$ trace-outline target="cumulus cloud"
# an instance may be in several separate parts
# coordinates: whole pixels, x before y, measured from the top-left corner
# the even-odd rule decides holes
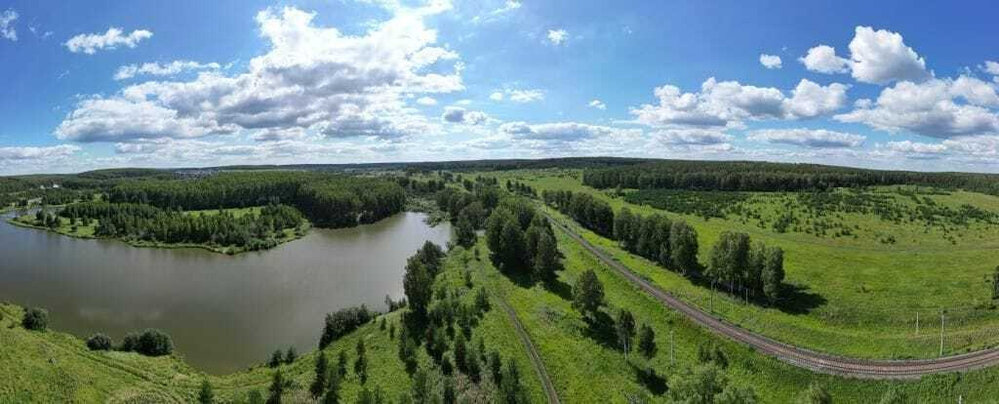
[[[780,144],[785,144],[817,148],[844,148],[861,146],[866,139],[864,136],[855,134],[834,131],[822,129],[814,130],[797,128],[799,129],[769,129],[752,131],[747,135],[747,139],[757,141]]]
[[[589,107],[594,108],[601,110],[605,110],[606,108],[606,104],[602,101],[598,99],[593,99],[588,105]]]
[[[981,70],[991,75],[999,76],[999,62],[993,61],[985,61],[982,67],[981,65]]]
[[[383,139],[393,139],[434,131],[434,124],[406,104],[406,96],[459,91],[464,89],[460,74],[460,62],[455,63],[451,74],[441,62],[458,59],[457,53],[435,45],[437,32],[427,28],[423,21],[424,15],[441,7],[400,12],[390,19],[374,26],[365,35],[347,36],[335,28],[318,27],[313,22],[315,14],[290,7],[260,11],[256,17],[262,35],[270,44],[268,52],[252,59],[245,73],[229,76],[216,71],[206,71],[189,81],[153,81],[131,85],[112,96],[88,98],[80,102],[55,131],[58,138],[79,141],[130,141],[160,138],[189,138],[238,132],[242,130],[275,130],[299,128],[331,138],[362,136]]]
[[[528,103],[544,100],[544,91],[537,89],[506,89],[504,90],[497,90],[490,94],[489,98],[494,101],[502,101],[507,99],[513,102],[522,103]]]
[[[798,59],[805,66],[807,70],[826,74],[841,73],[845,73],[849,71],[849,60],[837,56],[834,48],[826,45],[819,45],[808,50],[806,55]]]
[[[563,44],[567,41],[568,37],[568,33],[563,29],[556,29],[554,30],[548,30],[547,39],[551,44],[555,46],[559,46]]]
[[[652,138],[661,143],[672,145],[698,145],[702,146],[724,144],[732,140],[732,136],[725,133],[719,130],[692,128],[694,129],[673,129],[657,131],[652,134]]]
[[[141,41],[152,37],[153,33],[147,30],[142,29],[133,31],[125,36],[122,29],[116,27],[112,27],[102,34],[80,34],[69,39],[64,45],[68,48],[70,52],[77,53],[94,54],[100,50],[111,50],[116,49],[120,46],[124,46],[130,48],[135,48]]]
[[[66,157],[76,153],[81,149],[77,146],[73,145],[59,145],[55,146],[33,147],[0,147],[0,162],[11,161],[38,160],[54,159]]]
[[[926,136],[941,138],[987,134],[999,131],[999,116],[990,109],[999,106],[999,100],[995,85],[972,77],[962,76],[957,79],[933,79],[920,83],[904,81],[883,90],[876,101],[857,102],[854,111],[834,116],[838,120],[844,122],[863,123],[875,128],[892,132],[909,131]]]
[[[437,100],[431,97],[424,96],[416,100],[417,104],[425,106],[432,106],[437,105]]]
[[[647,104],[631,110],[638,122],[655,126],[677,125],[682,126],[712,126],[733,127],[740,126],[743,120],[785,119],[810,118],[833,112],[845,104],[847,86],[836,83],[824,86],[805,80],[801,80],[788,99],[780,89],[746,85],[733,81],[720,82],[710,77],[702,85],[699,93],[684,93],[677,86],[667,85],[656,88],[654,92],[659,101],[657,105]]]
[[[609,136],[626,132],[635,132],[631,130],[573,122],[566,122],[535,124],[528,124],[524,122],[508,122],[499,126],[500,132],[511,135],[515,138],[554,141],[568,142],[597,137]]]
[[[141,65],[132,64],[119,67],[114,76],[114,80],[124,80],[133,78],[139,75],[166,76],[170,76],[178,74],[185,71],[210,70],[217,70],[222,67],[217,63],[201,63],[193,61],[176,60],[165,64],[155,63],[145,63]]]
[[[780,57],[776,55],[762,54],[759,57],[759,61],[765,68],[770,69],[778,69],[782,68],[782,61]]]
[[[920,57],[913,49],[905,44],[901,34],[886,30],[876,30],[870,27],[857,26],[853,38],[849,44],[850,56],[848,60],[836,55],[834,48],[826,45],[821,45],[811,48],[805,56],[799,59],[808,70],[827,74],[851,72],[853,78],[860,82],[885,85],[892,82],[905,81],[919,82],[931,78],[932,74],[927,71],[924,58]]]
[[[442,117],[445,122],[466,124],[471,125],[478,125],[487,122],[489,118],[486,114],[480,111],[470,111],[460,107],[446,107]]]
[[[13,9],[9,9],[0,14],[0,37],[12,41],[17,41],[18,38],[16,29],[14,25],[19,16],[17,12]]]

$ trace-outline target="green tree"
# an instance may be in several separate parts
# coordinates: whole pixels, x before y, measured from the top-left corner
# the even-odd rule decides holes
[[[404,291],[407,297],[408,305],[414,314],[419,318],[425,318],[428,305],[432,297],[432,290],[433,278],[428,271],[425,264],[418,260],[410,259],[406,264],[403,282]]]
[[[37,331],[43,331],[47,329],[48,323],[48,312],[42,308],[33,307],[26,310],[21,322],[23,327],[28,330]]]
[[[727,379],[721,370],[717,366],[710,364],[701,364],[676,375],[671,381],[669,395],[672,401],[681,403],[696,404],[714,404],[716,396],[722,393],[727,383]]]
[[[262,395],[259,390],[254,389],[249,392],[247,398],[247,402],[250,404],[264,404],[264,400]]]
[[[282,401],[282,396],[284,392],[284,381],[282,373],[279,369],[273,375],[271,384],[269,388],[269,396],[267,402],[269,404],[280,404]]]
[[[905,393],[898,387],[892,386],[883,394],[878,404],[905,404],[909,402]]]
[[[283,361],[283,354],[281,350],[275,350],[272,354],[271,358],[268,362],[268,367],[275,368],[281,365]]]
[[[713,247],[710,256],[707,275],[716,280],[727,283],[731,289],[743,280],[742,276],[749,263],[750,238],[746,233],[726,231],[721,233],[720,238]]]
[[[715,404],[754,404],[758,401],[754,390],[749,387],[740,387],[729,383],[720,394],[716,395],[714,400]]]
[[[284,362],[287,364],[292,364],[297,358],[297,353],[294,347],[290,345],[286,352]]]
[[[348,357],[347,353],[341,349],[338,354],[338,358],[337,367],[336,371],[341,379],[347,375]]]
[[[657,350],[657,346],[655,340],[655,333],[651,326],[647,324],[643,324],[639,332],[638,340],[639,339],[638,347],[640,352],[648,359],[650,359],[654,357]]]
[[[113,342],[110,337],[102,333],[97,333],[88,338],[86,343],[88,348],[91,350],[99,350],[106,351],[112,349]]]
[[[367,377],[367,369],[368,365],[366,355],[366,350],[363,338],[359,339],[356,348],[357,358],[354,364],[354,370],[360,380],[362,385],[366,383]]]
[[[522,382],[519,369],[515,360],[510,359],[506,364],[500,384],[500,402],[508,404],[521,404],[530,402]]]
[[[557,243],[553,235],[547,232],[541,232],[537,241],[536,250],[534,258],[534,273],[536,278],[544,280],[552,279],[556,276],[556,272],[561,269],[560,254],[557,247]]]
[[[813,382],[807,389],[802,391],[797,397],[795,402],[798,404],[831,404],[833,401],[831,396],[822,385]]]
[[[783,250],[778,247],[766,248],[766,256],[764,262],[762,277],[763,279],[763,293],[772,304],[776,302],[780,295],[785,274],[783,266]]]
[[[320,398],[326,390],[326,385],[328,374],[330,373],[328,361],[327,357],[324,353],[320,351],[316,359],[314,380],[310,386],[310,392],[315,400],[316,399]]]
[[[620,344],[625,355],[631,350],[632,342],[636,333],[636,325],[634,317],[631,312],[625,309],[620,309],[615,324],[615,328],[619,344]]]
[[[697,253],[698,255],[698,243],[696,231],[684,221],[674,221],[671,225],[669,238],[670,246],[671,263],[682,273],[685,274],[698,270]]]
[[[210,404],[214,402],[214,393],[211,385],[206,378],[205,380],[203,380],[199,391],[198,398],[198,402],[202,404]]]
[[[468,351],[467,342],[464,333],[457,333],[454,343],[453,352],[456,367],[462,372],[468,374]]]
[[[322,398],[322,402],[325,404],[338,404],[340,401],[340,391],[342,383],[342,376],[335,370],[329,372],[329,376],[327,380],[325,393]]]
[[[466,216],[460,216],[455,225],[455,235],[457,244],[467,248],[473,246],[476,241],[476,233],[472,223]]]
[[[636,231],[633,229],[634,223],[634,216],[629,208],[623,207],[614,218],[614,238],[627,250],[633,250],[635,246],[632,242],[633,234]]]
[[[598,310],[604,303],[604,292],[602,284],[593,270],[587,270],[581,274],[573,288],[573,306],[587,317],[594,318]]]

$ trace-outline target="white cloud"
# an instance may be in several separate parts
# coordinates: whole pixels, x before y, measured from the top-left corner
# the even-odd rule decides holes
[[[513,102],[522,103],[529,103],[543,100],[545,93],[539,89],[506,89],[501,91],[497,90],[490,94],[489,98],[494,101],[502,101],[506,99]]]
[[[42,160],[62,158],[74,154],[80,150],[79,146],[71,145],[58,145],[56,146],[34,147],[0,147],[0,162],[32,160]]]
[[[864,136],[855,134],[820,129],[816,130],[804,129],[769,129],[752,131],[747,135],[747,139],[772,143],[786,144],[816,148],[839,148],[856,147],[861,146],[866,139]]]
[[[114,76],[114,80],[123,80],[130,79],[139,75],[170,76],[178,74],[185,71],[208,70],[217,70],[222,67],[217,63],[201,63],[193,61],[187,61],[177,60],[166,64],[154,63],[145,63],[141,65],[132,64],[119,67]]]
[[[999,131],[999,116],[993,111],[987,108],[999,106],[995,85],[972,77],[962,76],[955,80],[947,79],[932,79],[919,84],[906,81],[900,82],[882,91],[876,102],[857,103],[854,111],[834,116],[838,120],[844,122],[863,123],[875,128],[892,132],[909,131],[926,136],[941,138],[987,134]]]
[[[594,108],[601,110],[605,110],[606,108],[606,104],[602,101],[598,99],[593,99],[588,105],[589,107]]]
[[[153,33],[147,30],[135,30],[124,36],[122,29],[116,27],[112,27],[102,34],[80,34],[69,39],[64,45],[68,48],[70,52],[77,53],[93,54],[100,50],[111,50],[116,49],[120,46],[124,46],[130,48],[135,48],[141,41],[152,37]]]
[[[431,97],[423,96],[425,97],[421,97],[415,102],[419,105],[426,106],[432,106],[437,105],[437,100]]]
[[[808,50],[806,55],[797,60],[804,64],[807,70],[826,74],[841,73],[845,73],[849,71],[849,60],[837,56],[834,48],[826,45],[819,45]]]
[[[551,141],[568,142],[597,137],[609,136],[629,132],[634,134],[637,130],[631,130],[573,122],[566,122],[535,124],[528,124],[524,122],[511,122],[502,124],[499,128],[500,132],[511,135],[516,138]]]
[[[710,129],[687,128],[685,129],[670,129],[658,131],[652,134],[652,138],[661,143],[671,145],[715,145],[728,143],[732,140],[732,136],[727,134],[720,130]]]
[[[776,55],[762,54],[759,57],[759,61],[765,68],[770,69],[778,69],[782,68],[782,61],[780,57]]]
[[[9,9],[0,14],[0,37],[12,41],[16,41],[18,40],[16,29],[14,25],[19,16],[17,12],[13,9]]]
[[[454,52],[435,46],[436,33],[422,22],[426,8],[416,12],[410,9],[374,26],[364,35],[348,36],[333,28],[318,27],[313,24],[314,14],[290,7],[261,11],[256,18],[262,35],[270,44],[268,52],[252,59],[245,73],[229,76],[214,71],[202,72],[194,79],[187,81],[153,81],[132,85],[109,97],[93,97],[80,102],[55,131],[59,138],[81,141],[126,141],[160,138],[187,138],[232,133],[244,130],[275,130],[299,128],[331,138],[359,136],[392,139],[436,131],[436,124],[406,105],[405,96],[459,91],[464,89],[458,67],[453,73],[441,73],[440,62],[459,58]]]
[[[710,77],[702,85],[699,93],[683,93],[677,86],[665,85],[654,90],[659,105],[646,104],[631,110],[638,122],[655,126],[707,126],[738,127],[746,120],[811,118],[832,112],[844,105],[846,101],[845,93],[847,86],[835,83],[825,87],[803,79],[792,92],[792,98],[787,98],[779,89],[744,85],[735,81],[719,82]]]
[[[445,108],[442,118],[445,122],[456,123],[460,123],[470,125],[477,125],[487,122],[489,119],[488,115],[480,111],[470,111],[460,107],[452,107],[450,106]]]
[[[554,30],[548,30],[547,39],[552,45],[559,46],[565,43],[568,38],[568,33],[563,29],[556,29]]]
[[[999,62],[993,61],[985,61],[983,66],[981,66],[981,70],[991,75],[999,76]]]
[[[884,84],[894,81],[919,81],[929,78],[930,74],[925,70],[925,60],[921,57],[911,48],[906,46],[901,35],[897,33],[885,30],[875,30],[870,27],[857,26],[855,30],[855,35],[849,46],[851,53],[851,67],[852,75],[857,81],[876,84]]]

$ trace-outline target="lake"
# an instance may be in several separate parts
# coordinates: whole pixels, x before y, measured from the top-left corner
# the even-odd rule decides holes
[[[172,336],[178,353],[198,369],[218,375],[266,361],[272,351],[293,346],[301,353],[316,349],[326,312],[365,303],[370,309],[383,310],[386,294],[397,300],[404,296],[402,282],[405,260],[428,239],[444,247],[452,231],[446,223],[431,227],[425,223],[425,214],[406,212],[370,225],[338,230],[312,229],[305,237],[266,251],[229,256],[198,249],[171,249],[137,248],[115,240],[81,240],[39,230],[20,228],[0,220],[0,299],[26,306],[39,306],[50,310],[50,329],[68,332],[84,338],[95,332],[105,332],[117,342],[128,332],[148,328],[160,328]]]

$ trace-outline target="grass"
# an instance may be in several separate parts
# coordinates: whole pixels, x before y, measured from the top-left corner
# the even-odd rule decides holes
[[[563,402],[600,402],[621,403],[643,396],[653,403],[666,401],[669,382],[675,374],[696,364],[698,346],[704,343],[715,343],[723,349],[729,360],[727,376],[733,383],[752,387],[763,403],[788,403],[812,383],[820,383],[830,391],[837,402],[875,402],[890,388],[900,389],[917,402],[955,402],[960,395],[968,402],[993,400],[999,392],[999,372],[993,369],[962,374],[935,375],[911,382],[861,380],[814,374],[757,353],[747,348],[711,334],[637,289],[582,248],[561,231],[556,230],[560,249],[565,257],[565,269],[559,273],[556,281],[548,284],[535,284],[499,273],[486,259],[470,264],[493,292],[504,295],[517,312],[539,350]],[[632,352],[626,359],[611,335],[594,330],[571,305],[570,287],[585,269],[594,269],[604,286],[608,305],[603,311],[610,316],[622,307],[635,314],[637,324],[648,324],[655,330],[658,353],[649,361]],[[639,371],[648,367],[655,369],[657,378],[640,378]],[[670,361],[670,333],[675,341],[675,364]],[[486,251],[481,240],[479,248]]]
[[[864,217],[845,215],[842,221],[884,233],[891,232],[900,241],[888,246],[866,237],[824,237],[803,233],[778,233],[750,221],[744,223],[736,218],[722,219],[682,215],[634,204],[582,185],[576,170],[534,170],[482,174],[498,176],[502,184],[507,178],[524,182],[539,190],[566,190],[589,193],[610,203],[615,210],[627,207],[640,214],[658,213],[685,220],[698,230],[701,262],[706,262],[710,247],[724,230],[745,231],[754,239],[784,248],[788,283],[798,290],[782,309],[743,304],[722,292],[715,295],[714,306],[718,315],[742,326],[782,341],[825,352],[861,357],[896,358],[923,358],[939,356],[939,328],[940,308],[946,308],[945,353],[952,354],[997,345],[999,337],[993,330],[999,325],[999,315],[991,306],[989,285],[983,279],[999,261],[999,232],[993,228],[961,229],[957,245],[943,239],[937,229],[923,234],[921,225],[886,223],[869,215]],[[707,308],[712,298],[710,289],[622,250],[615,242],[579,228],[582,235],[637,272],[688,301]],[[966,203],[999,212],[999,198],[966,192],[955,192],[948,195],[931,195],[938,203],[954,206]],[[920,315],[920,333],[916,333],[916,312]]]
[[[96,219],[81,225],[71,225],[69,218],[59,217],[60,225],[54,229],[39,224],[33,213],[6,220],[11,224],[23,227],[51,231],[66,236],[84,239],[104,238],[94,234],[99,223]],[[249,251],[247,247],[237,246],[225,246],[206,243],[170,243],[155,241],[128,239],[117,239],[135,247],[160,248],[199,248],[218,253],[233,255]],[[282,229],[279,236],[275,238],[278,245],[296,240],[304,236],[310,226],[307,221],[301,232],[293,228]],[[245,208],[234,208],[220,210],[234,214],[236,218],[248,215],[259,215],[262,207],[249,207]],[[205,210],[185,211],[184,214],[196,216],[209,215],[217,215],[221,211],[217,209]]]

